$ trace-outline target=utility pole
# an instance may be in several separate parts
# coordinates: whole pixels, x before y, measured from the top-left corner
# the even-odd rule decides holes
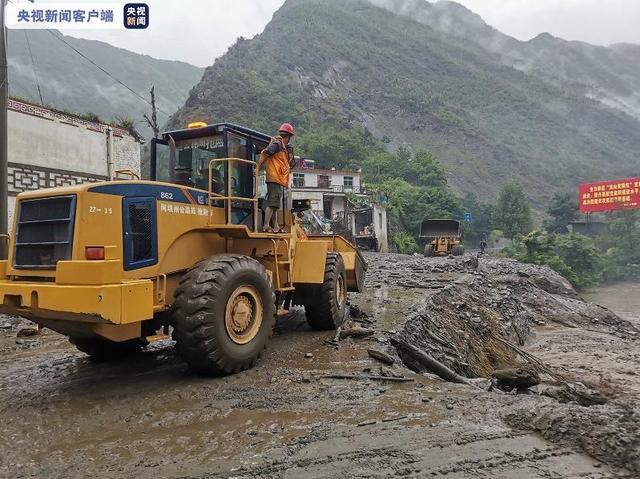
[[[155,87],[152,85],[150,92],[151,98],[152,113],[150,118],[146,113],[143,115],[148,125],[152,130],[155,139],[159,138],[160,129],[157,123],[157,112],[155,98]]]
[[[5,19],[5,12],[6,0],[0,0],[0,21],[1,25],[0,46],[0,259],[6,259],[8,254],[8,241],[2,235],[8,235],[8,131],[7,118],[8,96],[8,80],[7,49]]]

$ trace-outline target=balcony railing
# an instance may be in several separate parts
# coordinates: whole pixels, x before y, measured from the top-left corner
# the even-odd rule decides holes
[[[345,193],[349,192],[358,194],[365,191],[358,185],[349,186],[341,185],[336,185],[308,186],[297,184],[294,182],[291,187],[296,189],[315,190],[321,190],[325,191],[328,190],[334,193]]]
[[[333,192],[340,193],[352,192],[353,193],[360,193],[360,186],[358,185],[353,185],[349,186],[345,185],[331,185],[331,189]]]

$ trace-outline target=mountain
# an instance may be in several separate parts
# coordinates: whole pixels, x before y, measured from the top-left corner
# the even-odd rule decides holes
[[[623,111],[640,119],[640,46],[627,44],[614,45],[610,47],[596,46],[584,42],[563,40],[545,32],[527,42],[519,41],[486,24],[481,17],[460,4],[446,0],[430,3],[424,0],[371,0],[371,2],[394,13],[408,17],[446,34],[475,44],[493,55],[497,61],[550,82],[561,88],[569,88],[577,93]]]
[[[640,145],[640,121],[632,116],[586,96],[579,87],[559,79],[553,80],[508,63],[501,54],[513,48],[535,48],[535,40],[522,47],[516,40],[500,34],[458,4],[430,4],[414,0],[385,2],[385,9],[364,0],[287,0],[263,31],[251,40],[241,39],[204,72],[201,82],[192,90],[184,106],[171,118],[170,125],[184,125],[188,120],[235,121],[271,132],[282,120],[291,120],[302,133],[297,141],[314,132],[352,131],[354,136],[364,128],[378,137],[390,139],[390,147],[407,146],[414,150],[429,149],[449,168],[449,183],[458,193],[475,192],[483,199],[493,199],[502,183],[514,180],[524,184],[535,207],[542,208],[554,192],[573,190],[580,181],[637,174]],[[424,20],[428,13],[417,15],[392,6],[419,4],[435,13],[430,23]],[[486,38],[468,38],[464,29],[481,29]],[[628,56],[638,54],[634,48],[617,47],[618,54]],[[504,43],[490,48],[486,43],[494,36]],[[448,11],[453,8],[461,15],[460,21]],[[627,90],[638,92],[632,84]]]
[[[81,113],[93,113],[106,120],[118,117],[127,117],[136,121],[135,127],[148,139],[151,135],[150,130],[143,121],[142,114],[150,113],[151,107],[141,99],[73,50],[59,39],[60,38],[92,60],[145,99],[149,100],[149,90],[154,84],[158,111],[158,122],[162,124],[184,103],[190,90],[201,78],[203,69],[183,62],[160,60],[111,46],[107,43],[64,36],[56,31],[32,30],[8,30],[8,54],[10,95],[20,97],[39,102],[35,71],[38,77],[44,103],[53,107]]]

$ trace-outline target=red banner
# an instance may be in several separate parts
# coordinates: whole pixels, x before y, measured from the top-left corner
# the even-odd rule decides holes
[[[580,184],[579,189],[579,210],[585,213],[610,211],[625,208],[640,208],[640,177],[615,180]]]

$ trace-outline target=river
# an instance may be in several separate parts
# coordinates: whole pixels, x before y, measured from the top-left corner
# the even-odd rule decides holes
[[[590,289],[580,293],[585,300],[607,307],[620,316],[640,326],[640,282],[619,282],[608,285]]]

